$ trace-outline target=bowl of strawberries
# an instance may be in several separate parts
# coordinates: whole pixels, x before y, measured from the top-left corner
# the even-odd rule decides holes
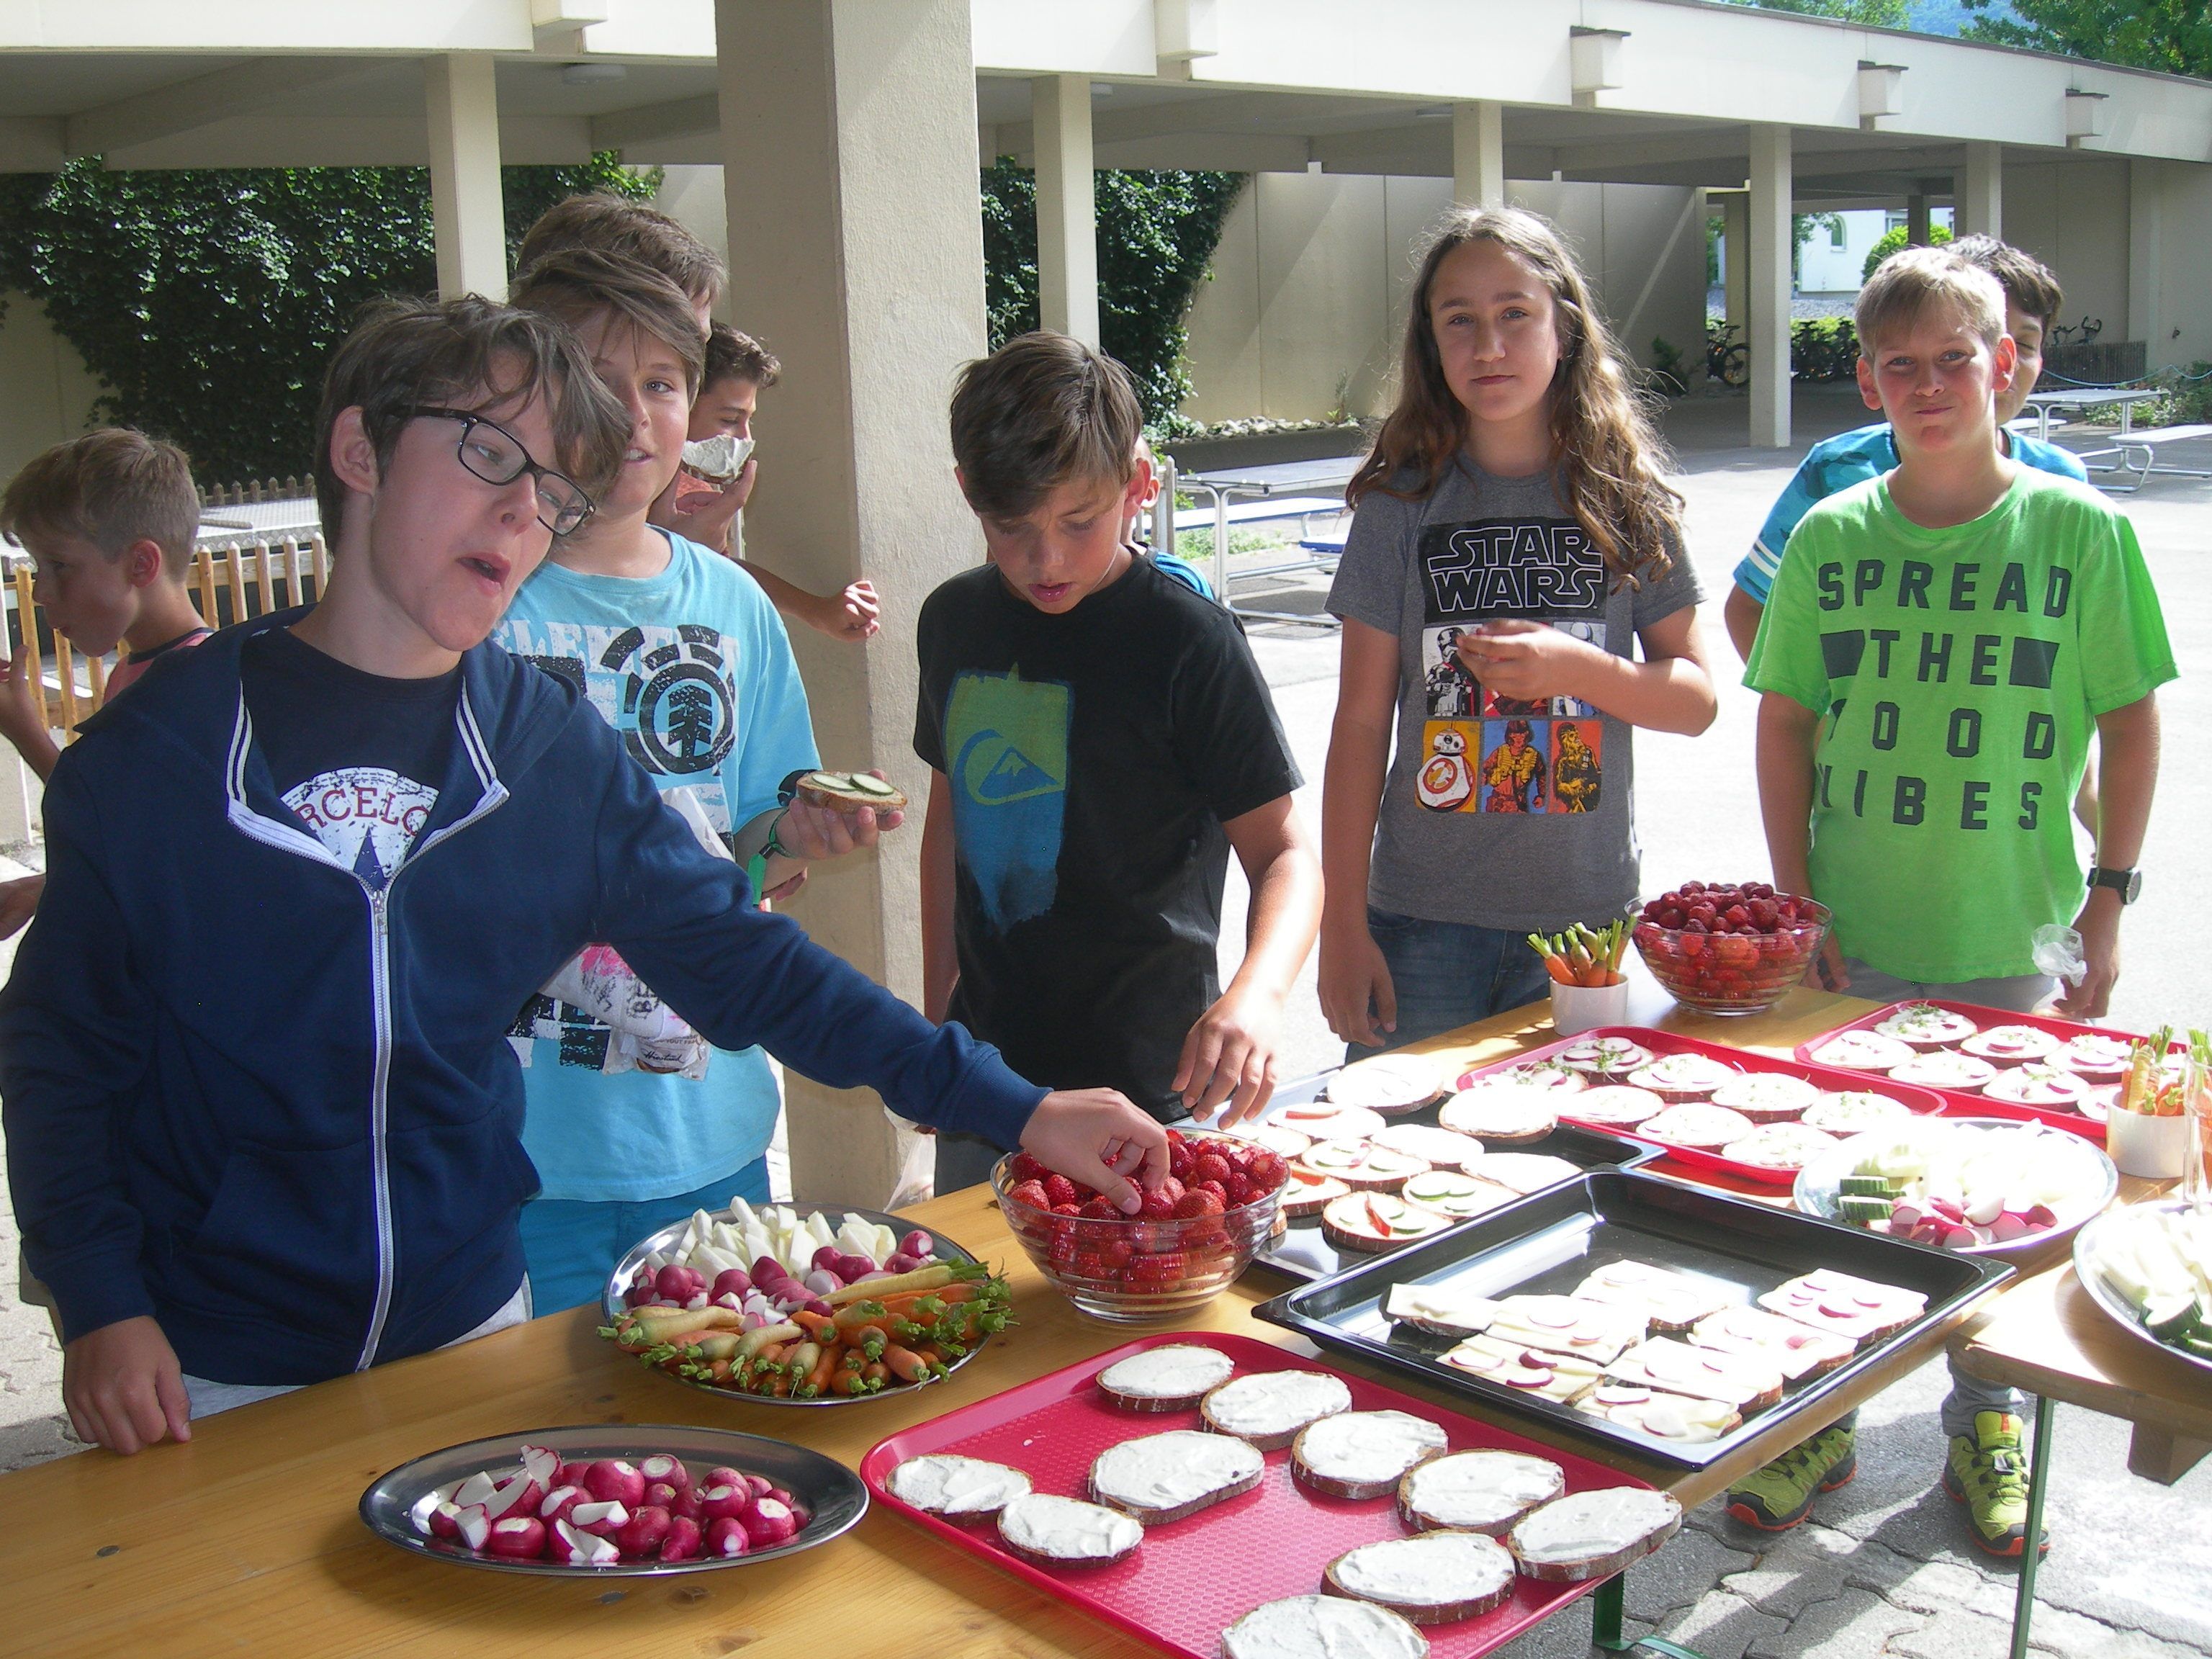
[[[1830,910],[1810,897],[1778,893],[1767,883],[1709,884],[1691,880],[1643,905],[1632,935],[1654,978],[1682,1006],[1704,1013],[1727,1016],[1756,1014],[1774,1007],[1801,981],[1824,943],[1831,924]]]
[[[1127,1217],[1103,1196],[1048,1170],[1025,1152],[1011,1153],[993,1170],[992,1185],[1013,1234],[1050,1284],[1086,1316],[1121,1325],[1175,1318],[1206,1303],[1237,1278],[1275,1231],[1288,1164],[1278,1152],[1232,1134],[1170,1128],[1169,1174],[1159,1187],[1146,1190],[1139,1213]]]

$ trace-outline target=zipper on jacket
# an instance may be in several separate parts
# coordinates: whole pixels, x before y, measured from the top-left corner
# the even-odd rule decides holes
[[[363,1371],[373,1364],[389,1311],[396,1275],[393,1249],[391,1195],[386,1142],[389,1073],[392,1048],[392,1011],[389,915],[389,880],[383,889],[368,890],[372,927],[371,953],[374,1045],[371,1105],[372,1172],[378,1259],[377,1291],[366,1340],[356,1369]]]

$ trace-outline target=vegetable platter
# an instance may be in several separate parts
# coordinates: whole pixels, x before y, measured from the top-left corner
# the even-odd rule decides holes
[[[866,1209],[804,1204],[754,1206],[737,1199],[727,1212],[701,1212],[638,1243],[617,1263],[605,1290],[603,1335],[647,1365],[709,1392],[769,1404],[818,1406],[846,1404],[935,1382],[963,1363],[1011,1318],[1007,1282],[954,1242],[919,1231],[901,1231],[897,1218]]]
[[[2100,1310],[2135,1336],[2212,1374],[2212,1212],[2179,1199],[2113,1209],[2095,1219],[2075,1236],[2074,1262],[2080,1280]]]

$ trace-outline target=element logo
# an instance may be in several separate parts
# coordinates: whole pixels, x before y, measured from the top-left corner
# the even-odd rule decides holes
[[[648,647],[641,630],[631,628],[616,637],[602,654],[599,665],[622,674],[621,703],[635,724],[624,731],[625,745],[647,770],[658,774],[691,774],[712,771],[731,753],[735,739],[734,695],[718,629],[687,624],[677,629],[678,641]]]

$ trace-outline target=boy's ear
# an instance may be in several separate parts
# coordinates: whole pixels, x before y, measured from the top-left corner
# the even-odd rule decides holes
[[[1856,361],[1855,374],[1864,404],[1870,410],[1881,410],[1882,407],[1872,365],[1867,357],[1863,356]]]
[[[1161,483],[1151,457],[1140,453],[1134,459],[1134,467],[1124,497],[1124,517],[1127,517],[1150,507],[1158,497]]]
[[[159,544],[149,538],[140,538],[127,545],[120,556],[126,580],[132,588],[147,588],[161,579],[164,572],[165,556]]]
[[[1994,392],[2001,394],[2011,389],[2018,373],[2018,349],[2016,341],[2010,333],[2001,335],[1993,352],[1992,388]]]
[[[363,495],[373,495],[381,484],[380,469],[374,443],[366,430],[362,408],[351,405],[339,412],[334,421],[330,442],[330,463],[334,474],[346,487]]]

